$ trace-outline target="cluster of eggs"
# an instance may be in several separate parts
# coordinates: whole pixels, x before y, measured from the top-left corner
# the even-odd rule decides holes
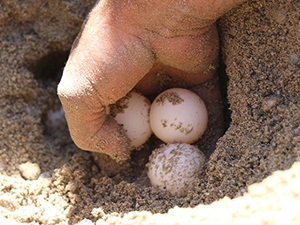
[[[173,88],[160,93],[151,104],[149,100],[141,94],[133,91],[119,101],[113,115],[116,121],[123,126],[131,142],[131,149],[138,149],[147,141],[152,133],[166,144],[154,150],[151,155],[147,165],[148,169],[147,173],[151,183],[155,187],[159,189],[168,191],[173,195],[184,195],[187,191],[193,187],[193,182],[199,173],[204,164],[205,158],[204,154],[195,146],[191,145],[201,137],[206,129],[208,121],[208,114],[204,103],[200,97],[191,91],[183,88]]]

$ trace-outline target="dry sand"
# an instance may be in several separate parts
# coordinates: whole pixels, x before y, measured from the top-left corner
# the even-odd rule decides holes
[[[185,224],[189,223],[238,224],[300,224],[300,58],[300,2],[296,0],[253,1],[242,5],[225,15],[219,22],[222,59],[229,80],[227,93],[231,111],[231,120],[228,130],[218,141],[214,152],[209,158],[205,172],[195,189],[185,197],[173,197],[152,188],[147,184],[143,167],[148,158],[137,156],[132,166],[111,177],[97,166],[91,153],[82,151],[75,147],[70,139],[66,126],[47,128],[46,115],[50,110],[59,109],[59,103],[56,93],[56,81],[53,74],[60,74],[73,40],[78,32],[82,21],[93,4],[93,0],[75,1],[60,0],[42,1],[31,0],[25,1],[5,0],[0,3],[0,138],[0,224]]]

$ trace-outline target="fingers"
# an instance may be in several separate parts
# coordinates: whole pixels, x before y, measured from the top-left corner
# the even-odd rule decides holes
[[[122,127],[117,124],[115,120],[105,113],[105,108],[127,94],[135,85],[150,69],[154,61],[152,52],[145,48],[139,39],[133,36],[128,35],[116,28],[110,25],[104,15],[100,19],[101,7],[96,7],[91,13],[76,46],[73,50],[65,67],[62,79],[59,84],[58,89],[58,94],[64,108],[71,136],[77,146],[85,150],[105,153],[118,160],[124,160],[128,158],[130,154],[129,149],[129,140],[126,136]]]
[[[205,28],[204,33],[192,36],[182,36],[170,38],[162,38],[158,39],[155,43],[154,49],[156,50],[158,57],[163,64],[168,66],[171,68],[176,68],[179,70],[178,72],[173,69],[171,71],[174,75],[178,74],[178,78],[180,76],[182,80],[184,80],[187,86],[198,84],[207,80],[211,78],[215,72],[217,68],[218,57],[219,47],[219,43],[217,30],[215,23],[209,27]],[[184,73],[180,71],[184,71]]]

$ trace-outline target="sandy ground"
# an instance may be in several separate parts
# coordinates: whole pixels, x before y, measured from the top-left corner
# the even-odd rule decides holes
[[[295,0],[251,1],[226,14],[219,22],[222,61],[221,74],[225,71],[228,76],[227,92],[231,121],[226,132],[217,142],[215,150],[208,160],[204,174],[198,174],[201,178],[195,188],[184,197],[175,197],[156,190],[148,185],[144,168],[148,153],[136,155],[131,166],[116,175],[111,176],[96,164],[91,153],[82,151],[75,147],[69,136],[66,125],[62,123],[52,127],[47,124],[47,114],[52,110],[58,110],[60,106],[56,93],[57,79],[67,58],[68,52],[84,18],[94,2],[90,0],[78,1],[57,0],[47,1],[29,1],[5,0],[0,3],[0,140],[0,224],[185,224],[189,223],[240,224],[300,224],[300,96],[300,13],[300,2]]]

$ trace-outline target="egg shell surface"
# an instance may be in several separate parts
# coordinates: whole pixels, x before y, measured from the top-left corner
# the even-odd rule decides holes
[[[181,143],[175,143],[173,144],[168,144],[154,150],[151,155],[149,159],[149,163],[147,165],[148,170],[147,173],[149,179],[152,186],[159,189],[164,191],[168,191],[171,195],[175,195],[182,196],[186,195],[188,190],[191,190],[194,186],[195,181],[199,174],[202,170],[205,163],[205,157],[204,153],[200,151],[197,147],[189,144]]]
[[[202,136],[206,129],[208,121],[208,115],[206,107],[202,99],[197,95],[193,92],[189,90],[181,88],[173,88],[165,91],[158,95],[153,102],[150,109],[150,125],[153,132],[157,137],[166,143],[173,143],[177,142],[188,143],[192,143],[198,140]]]
[[[118,123],[122,125],[126,132],[126,134],[131,141],[130,149],[137,149],[140,147],[148,140],[152,133],[150,126],[149,120],[149,116],[150,104],[149,100],[141,94],[133,91],[126,96],[118,101],[111,111],[115,119]]]

